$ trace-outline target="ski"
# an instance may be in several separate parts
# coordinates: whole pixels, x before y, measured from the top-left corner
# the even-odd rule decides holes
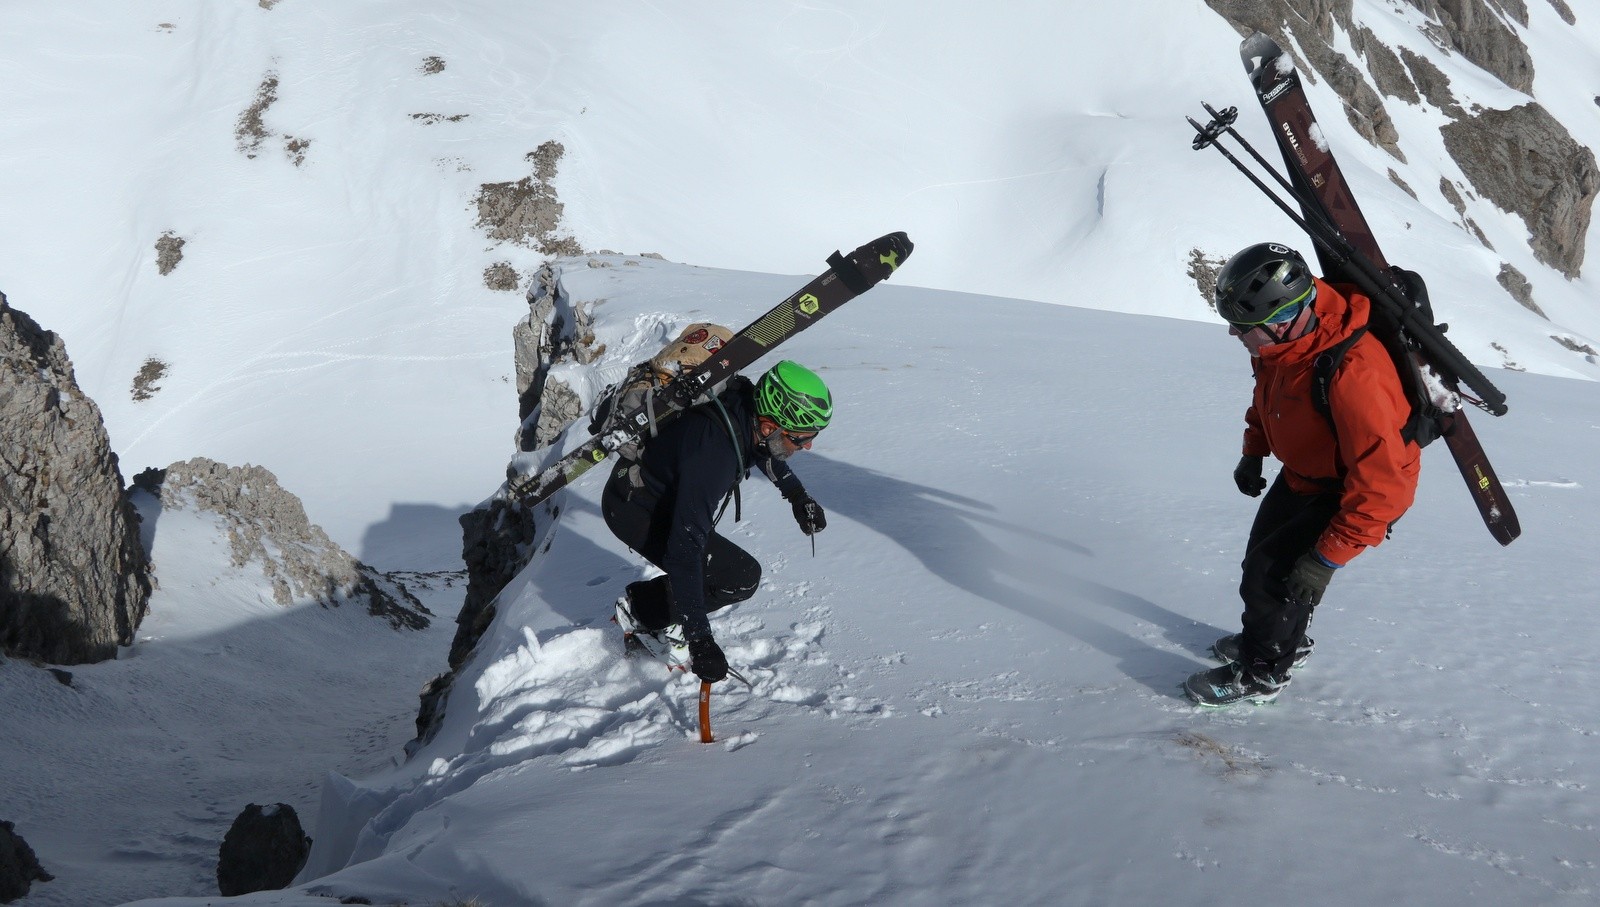
[[[767,352],[890,276],[910,255],[914,246],[904,232],[893,232],[861,246],[846,256],[836,251],[828,260],[828,269],[740,331],[703,364],[652,390],[640,405],[620,415],[615,428],[594,437],[537,473],[508,480],[508,493],[526,507],[540,503],[606,459],[616,449],[637,440],[690,406],[701,394],[761,358]]]
[[[1290,192],[1301,205],[1304,222],[1315,240],[1319,262],[1327,279],[1355,283],[1366,291],[1376,306],[1389,306],[1391,314],[1416,342],[1409,353],[1425,374],[1436,374],[1455,407],[1438,415],[1440,431],[1466,483],[1487,529],[1502,546],[1520,536],[1520,524],[1508,496],[1459,404],[1463,382],[1479,396],[1475,402],[1496,416],[1506,412],[1505,397],[1432,323],[1422,322],[1400,288],[1314,116],[1293,61],[1272,38],[1257,31],[1241,43],[1240,55],[1288,170]],[[1317,225],[1331,225],[1333,237],[1318,237]]]

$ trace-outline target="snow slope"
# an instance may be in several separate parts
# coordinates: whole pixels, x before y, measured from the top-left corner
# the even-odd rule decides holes
[[[608,604],[641,569],[599,520],[594,477],[567,495],[548,550],[501,595],[499,617],[464,671],[439,737],[403,765],[325,784],[316,848],[299,892],[250,896],[245,903],[309,905],[331,895],[413,904],[476,896],[485,904],[752,903],[1202,903],[1287,884],[1305,904],[1590,903],[1597,889],[1591,685],[1596,631],[1588,618],[1596,467],[1589,453],[1600,412],[1589,383],[1502,372],[1515,414],[1477,422],[1511,487],[1528,535],[1503,551],[1484,532],[1444,450],[1429,448],[1420,500],[1390,541],[1341,574],[1319,614],[1315,658],[1276,705],[1211,714],[1191,707],[1176,686],[1237,621],[1236,566],[1254,502],[1238,495],[1229,479],[1250,380],[1244,350],[1214,326],[884,285],[795,340],[785,353],[819,368],[835,390],[841,416],[796,468],[830,514],[814,560],[780,499],[755,481],[745,496],[747,520],[723,529],[768,567],[761,593],[713,621],[730,657],[754,685],[716,687],[713,746],[697,743],[693,681],[624,655]],[[565,282],[576,299],[602,299],[599,338],[622,345],[659,305],[686,321],[712,310],[746,319],[792,289],[797,280],[605,258],[606,268],[568,261]]]
[[[1426,273],[1452,336],[1509,394],[1511,415],[1473,420],[1515,498],[1526,536],[1502,551],[1484,533],[1443,449],[1427,452],[1421,498],[1390,542],[1341,574],[1318,618],[1316,658],[1274,707],[1199,714],[1176,689],[1236,620],[1235,573],[1253,504],[1231,488],[1249,369],[1185,274],[1191,249],[1217,255],[1292,231],[1222,160],[1191,152],[1184,118],[1203,101],[1241,106],[1243,132],[1270,148],[1236,59],[1237,36],[1198,0],[1136,6],[1072,3],[691,4],[345,3],[85,0],[72,8],[11,4],[0,22],[0,290],[62,337],[129,473],[193,456],[268,466],[340,544],[383,569],[457,569],[460,513],[495,490],[516,426],[509,333],[524,300],[484,286],[483,269],[503,260],[525,275],[545,256],[476,229],[478,186],[528,177],[530,151],[560,141],[561,234],[588,248],[660,253],[689,265],[600,254],[563,260],[568,289],[596,306],[613,358],[628,361],[667,325],[708,317],[738,325],[796,288],[831,250],[904,228],[918,251],[897,277],[784,349],[823,371],[842,403],[839,422],[797,467],[831,516],[815,557],[776,496],[752,487],[735,537],[767,566],[764,590],[716,624],[755,688],[718,687],[715,746],[693,742],[692,684],[622,656],[607,604],[639,570],[598,521],[594,478],[565,495],[548,551],[509,588],[433,743],[402,763],[420,681],[444,667],[449,620],[418,636],[342,613],[265,606],[254,574],[215,561],[206,528],[163,517],[152,539],[161,586],[139,640],[117,662],[76,669],[74,689],[14,660],[0,665],[0,807],[59,880],[36,886],[27,904],[204,903],[225,823],[248,801],[294,803],[319,844],[299,890],[244,897],[246,904],[330,904],[327,894],[420,905],[476,896],[484,903],[1193,903],[1280,889],[1313,903],[1591,903],[1597,890],[1593,587],[1595,383],[1595,363],[1548,340],[1558,330],[1595,345],[1592,277],[1569,283],[1531,261],[1517,221],[1476,200],[1468,210],[1500,250],[1489,256],[1438,198],[1410,199],[1385,174],[1428,188],[1452,168],[1428,148],[1435,112],[1395,106],[1408,165],[1360,143],[1321,84],[1311,88],[1325,127],[1391,257]],[[1576,27],[1529,3],[1538,95],[1591,148],[1600,143],[1590,84],[1600,22],[1581,9]],[[1503,107],[1521,100],[1423,39],[1410,7],[1358,0],[1358,18],[1436,61],[1465,98]],[[1516,306],[1492,280],[1502,256],[1528,274],[1553,325]],[[272,74],[278,81],[252,158],[235,132]],[[149,358],[170,366],[154,398],[134,401],[129,385]],[[153,244],[167,230],[186,239],[182,263],[160,275]],[[423,600],[447,618],[461,598],[442,578]]]

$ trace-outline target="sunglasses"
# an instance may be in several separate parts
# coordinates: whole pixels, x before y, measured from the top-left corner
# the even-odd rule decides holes
[[[1314,290],[1314,285],[1296,298],[1275,309],[1261,320],[1248,322],[1229,322],[1242,331],[1264,325],[1275,325],[1289,322],[1299,315],[1307,303]]]
[[[797,447],[804,447],[814,441],[818,434],[817,432],[801,435],[794,434],[782,429],[782,436],[791,444]]]

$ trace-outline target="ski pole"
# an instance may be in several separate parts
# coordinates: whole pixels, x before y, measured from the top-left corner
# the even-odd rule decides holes
[[[1356,284],[1371,298],[1383,302],[1402,325],[1408,328],[1410,337],[1427,351],[1434,366],[1447,372],[1450,380],[1467,384],[1482,399],[1471,401],[1495,416],[1507,412],[1505,397],[1470,360],[1432,325],[1421,321],[1417,310],[1371,260],[1354,248],[1336,225],[1319,216],[1306,217],[1295,211],[1220,142],[1221,135],[1226,134],[1234,138],[1309,214],[1316,210],[1258,151],[1231,126],[1237,115],[1235,107],[1218,112],[1207,103],[1205,107],[1214,119],[1205,126],[1187,118],[1198,134],[1191,146],[1196,150],[1213,146],[1339,264],[1350,266]]]

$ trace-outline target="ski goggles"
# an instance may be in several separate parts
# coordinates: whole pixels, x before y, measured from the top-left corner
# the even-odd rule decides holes
[[[1295,299],[1285,303],[1272,311],[1263,319],[1256,321],[1244,322],[1230,321],[1229,323],[1243,331],[1264,325],[1279,325],[1291,321],[1299,315],[1306,305],[1314,300],[1315,286],[1313,285]]]

